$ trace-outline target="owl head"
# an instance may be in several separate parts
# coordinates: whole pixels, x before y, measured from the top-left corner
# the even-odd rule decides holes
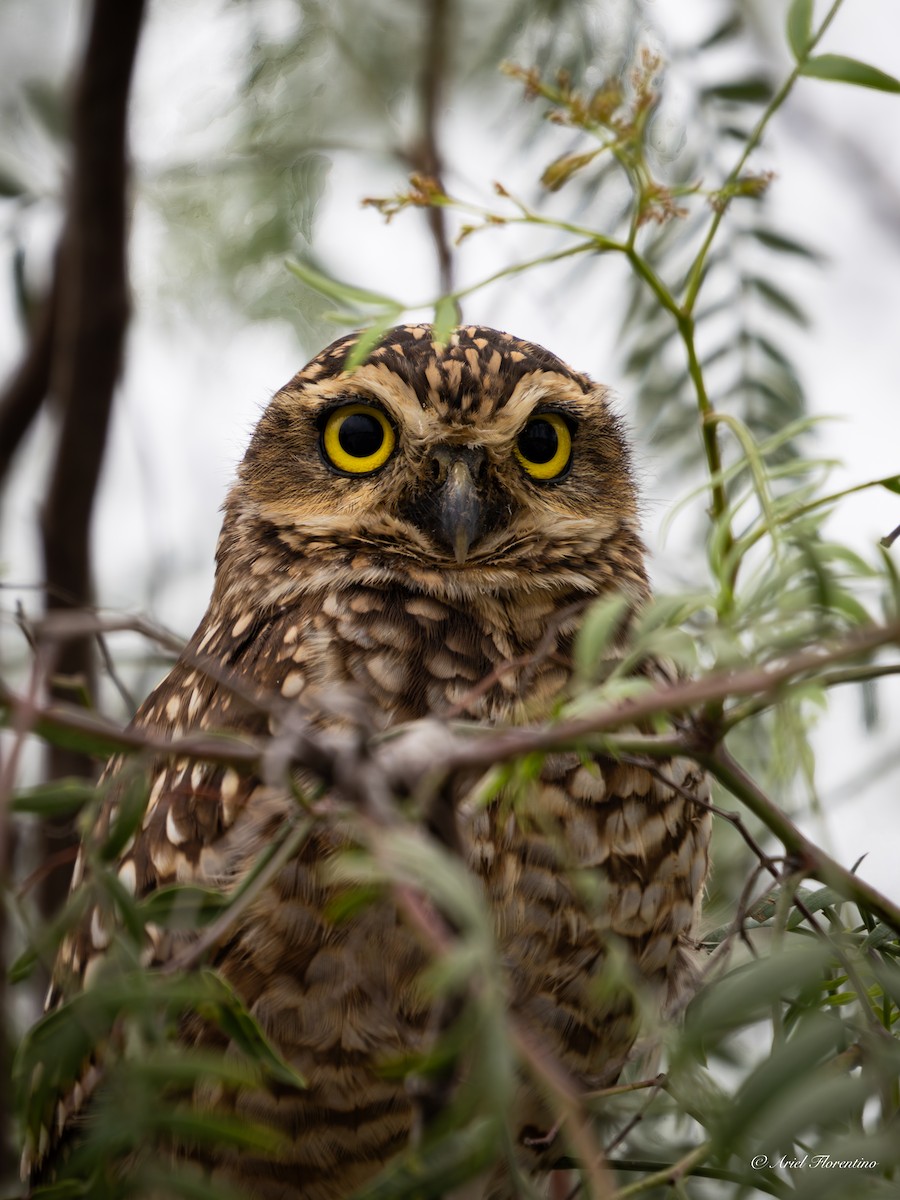
[[[487,327],[461,326],[442,344],[434,342],[429,324],[388,330],[360,367],[346,369],[355,334],[331,344],[277,393],[259,421],[226,506],[226,522],[218,552],[220,584],[254,575],[273,598],[287,587],[314,587],[326,577],[333,587],[336,571],[351,571],[355,582],[425,581],[422,585],[458,598],[478,592],[565,585],[596,593],[611,585],[641,593],[646,587],[636,523],[636,498],[626,440],[602,388],[541,347]]]

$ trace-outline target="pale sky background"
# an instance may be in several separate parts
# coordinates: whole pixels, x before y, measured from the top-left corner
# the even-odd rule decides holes
[[[259,412],[269,398],[310,357],[287,326],[251,324],[225,309],[186,316],[159,298],[162,227],[147,205],[138,205],[133,224],[133,272],[136,312],[94,531],[100,603],[111,609],[141,610],[187,636],[201,617],[210,589],[220,504]],[[813,412],[841,417],[821,427],[820,452],[845,462],[832,479],[834,489],[900,470],[900,97],[812,80],[802,82],[751,165],[778,173],[771,190],[777,226],[823,250],[830,260],[824,269],[782,257],[784,279],[813,319],[809,331],[786,329],[782,338],[800,368]],[[218,117],[234,93],[239,42],[235,7],[211,27],[206,9],[172,0],[156,0],[143,39],[133,110],[133,150],[138,172],[150,172],[170,155],[188,161],[219,135]],[[895,897],[900,893],[897,875],[900,689],[882,686],[882,727],[870,738],[860,732],[858,695],[837,693],[816,737],[821,795],[827,807],[826,833],[814,819],[804,824],[847,865],[868,852],[861,874]],[[629,396],[615,356],[623,267],[606,260],[592,277],[592,304],[571,304],[562,268],[484,290],[466,304],[465,320],[500,326],[539,343],[616,389],[626,416]],[[403,214],[385,229],[379,215],[358,205],[363,195],[390,193],[401,183],[395,172],[361,171],[357,160],[337,156],[320,210],[317,240],[320,256],[340,278],[406,297],[433,295],[430,245],[419,214]],[[33,524],[49,447],[44,425],[21,456],[3,516],[2,564],[6,580],[25,585],[40,578]],[[487,203],[492,178],[514,186],[551,157],[543,145],[537,158],[498,159],[495,133],[463,96],[444,115],[449,162],[457,144],[475,145],[450,188],[480,188]],[[821,49],[854,55],[900,77],[900,4],[895,0],[848,0]],[[829,532],[872,561],[878,539],[900,522],[900,497],[877,490],[849,499],[831,519]],[[678,495],[662,482],[659,450],[635,429],[639,464],[645,492],[647,533],[659,576],[679,568],[677,528],[668,549],[660,543],[659,527]],[[38,35],[41,54],[67,55],[76,27],[40,28],[40,5],[31,0],[6,0],[19,6],[21,46],[7,47],[8,58],[24,73]],[[475,278],[527,254],[524,236],[506,230],[502,236],[471,239],[460,251],[459,278]],[[709,0],[658,0],[653,11],[674,48],[709,21]],[[883,181],[866,180],[818,129],[838,134],[880,163]],[[893,754],[893,771],[871,786],[859,781],[866,762]],[[0,370],[4,374],[19,353],[17,345],[0,343]],[[775,50],[789,71],[787,50],[781,43]],[[12,327],[0,311],[0,330]]]

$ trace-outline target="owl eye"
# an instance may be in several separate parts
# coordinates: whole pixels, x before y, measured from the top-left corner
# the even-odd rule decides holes
[[[518,436],[515,453],[524,470],[534,479],[545,482],[561,478],[567,471],[571,461],[572,451],[572,440],[569,426],[561,416],[555,413],[544,413],[530,419]]]
[[[395,433],[387,418],[379,409],[361,404],[352,404],[335,409],[328,417],[323,430],[321,442],[323,454],[329,463],[340,472],[356,475],[369,474],[381,468],[389,458],[395,446]]]

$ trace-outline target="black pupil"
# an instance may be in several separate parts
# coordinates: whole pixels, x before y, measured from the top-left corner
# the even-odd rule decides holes
[[[558,451],[558,436],[554,427],[547,420],[537,419],[528,424],[520,434],[518,440],[519,449],[524,458],[533,463],[542,464],[549,462]]]
[[[384,441],[384,431],[377,418],[365,413],[354,413],[343,419],[338,432],[338,438],[341,448],[350,456],[356,458],[366,458],[376,453],[381,447]]]

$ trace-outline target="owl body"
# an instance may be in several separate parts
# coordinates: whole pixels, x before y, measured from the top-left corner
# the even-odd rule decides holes
[[[478,326],[456,330],[445,347],[434,344],[427,325],[391,330],[361,368],[345,369],[353,338],[330,346],[275,397],[258,426],[227,503],[211,606],[178,664],[138,713],[135,726],[172,737],[196,730],[233,730],[289,742],[291,713],[325,736],[358,736],[360,713],[375,731],[430,716],[500,725],[545,720],[570,685],[573,643],[588,604],[619,592],[637,609],[648,593],[627,449],[602,390],[542,349]],[[512,1011],[530,1037],[579,1090],[592,1090],[614,1081],[636,1037],[633,1005],[625,993],[603,985],[610,944],[622,947],[635,976],[664,998],[680,988],[707,866],[708,814],[691,800],[706,794],[694,764],[674,759],[650,770],[562,751],[549,756],[525,794],[478,805],[469,798],[472,781],[457,782],[449,798],[451,843],[485,891]],[[190,1152],[249,1197],[333,1200],[351,1195],[408,1144],[418,1125],[415,1099],[405,1080],[384,1066],[430,1049],[441,1017],[421,977],[432,953],[388,889],[341,917],[334,863],[361,838],[341,795],[319,794],[298,847],[224,933],[211,960],[308,1087],[206,1088],[194,1102],[272,1126],[285,1138],[277,1157],[224,1151]],[[157,761],[143,826],[118,862],[119,880],[139,898],[172,881],[234,890],[297,812],[297,801],[279,781],[197,761]],[[96,910],[62,947],[52,1002],[87,985],[101,968],[112,933]],[[509,1131],[526,1170],[540,1171],[562,1151],[551,1143],[554,1117],[526,1083]],[[146,961],[163,965],[180,949],[186,935],[150,927]],[[228,1047],[222,1033],[193,1016],[183,1023],[184,1041]],[[64,1131],[85,1102],[86,1084],[56,1106],[55,1132]],[[313,796],[318,781],[300,771],[298,789]],[[600,883],[591,900],[577,881],[586,874]],[[503,1168],[498,1167],[492,1194],[503,1194]]]

